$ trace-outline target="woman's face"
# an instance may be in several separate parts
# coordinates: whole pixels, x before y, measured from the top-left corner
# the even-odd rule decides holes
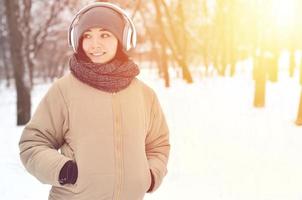
[[[91,60],[92,62],[101,64],[109,61],[114,58],[117,51],[118,41],[117,39],[112,33],[101,28],[92,28],[83,33],[83,41],[82,46],[85,53]]]

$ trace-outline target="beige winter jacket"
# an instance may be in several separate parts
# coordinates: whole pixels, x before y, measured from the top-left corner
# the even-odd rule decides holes
[[[68,73],[53,84],[40,103],[31,120],[24,128],[19,144],[21,160],[28,172],[34,176],[43,183],[52,185],[48,200],[142,200],[151,183],[150,168],[155,179],[154,191],[158,188],[167,172],[167,163],[170,150],[168,128],[158,100],[154,91],[139,80],[135,78],[127,88],[117,93],[107,93],[93,88],[79,81],[72,74]],[[78,166],[79,175],[76,184],[59,185],[58,179],[60,170],[67,160],[75,160]]]

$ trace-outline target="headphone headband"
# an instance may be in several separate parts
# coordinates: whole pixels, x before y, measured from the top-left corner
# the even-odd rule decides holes
[[[86,6],[79,10],[73,19],[69,27],[68,34],[68,40],[69,46],[73,48],[74,52],[76,52],[76,48],[73,42],[73,36],[72,32],[74,27],[74,24],[77,18],[89,10],[96,7],[104,7],[109,8],[115,11],[121,15],[126,21],[125,27],[127,24],[128,23],[131,30],[130,36],[126,36],[126,44],[123,44],[124,47],[126,51],[136,46],[136,39],[137,35],[136,34],[136,30],[133,22],[126,12],[122,9],[116,5],[106,2],[96,2]]]

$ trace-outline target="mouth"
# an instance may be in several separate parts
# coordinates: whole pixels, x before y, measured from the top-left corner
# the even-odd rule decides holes
[[[100,52],[96,53],[90,53],[90,55],[95,56],[104,56],[102,55],[106,54],[106,52]]]

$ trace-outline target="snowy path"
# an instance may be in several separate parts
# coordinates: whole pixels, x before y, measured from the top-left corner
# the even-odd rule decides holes
[[[294,126],[300,92],[300,87],[296,80],[281,77],[281,81],[275,85],[268,82],[266,108],[256,109],[252,107],[253,93],[253,83],[248,75],[241,75],[232,79],[228,78],[206,78],[197,82],[193,85],[184,84],[180,81],[173,81],[170,89],[163,88],[160,79],[145,79],[156,90],[166,115],[171,132],[171,155],[168,168],[169,172],[162,185],[155,193],[146,195],[146,200],[182,200],[186,199],[195,200],[203,199],[210,200],[302,200],[302,127]],[[38,200],[47,199],[49,186],[40,184],[37,180],[25,171],[19,160],[18,151],[18,142],[23,127],[15,127],[15,97],[14,92],[6,90],[1,85],[0,90],[0,151],[0,200]],[[36,86],[33,95],[33,110],[47,89],[48,85]],[[142,78],[147,77],[142,73]]]

